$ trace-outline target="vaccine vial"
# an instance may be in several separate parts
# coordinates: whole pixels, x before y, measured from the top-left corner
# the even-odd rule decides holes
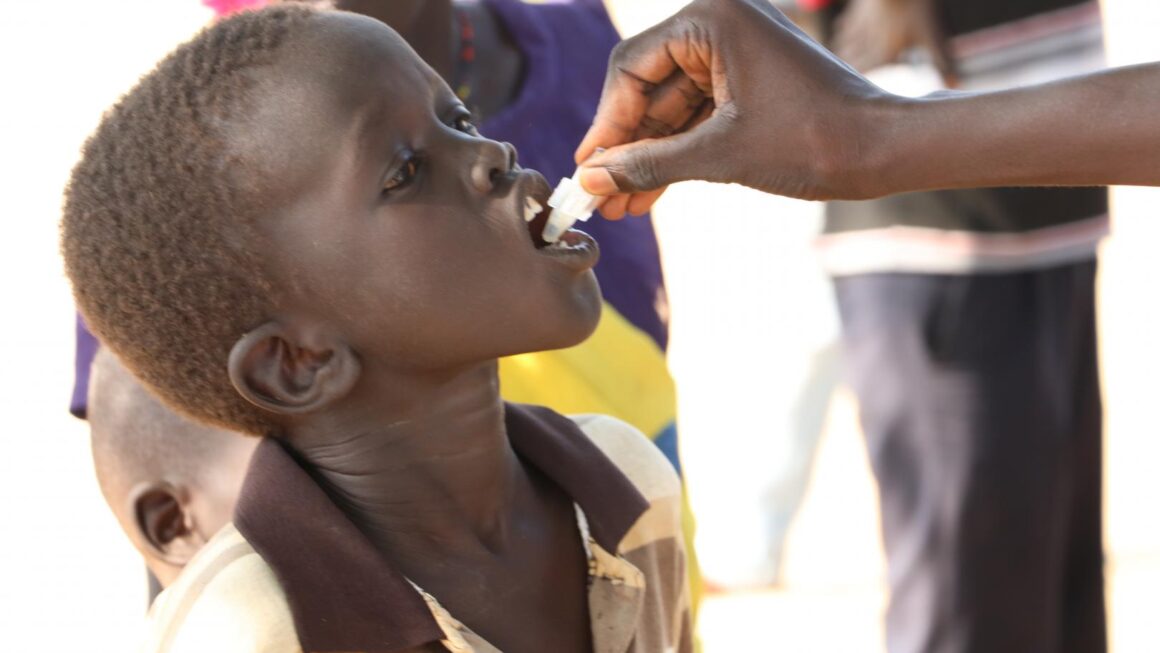
[[[562,179],[547,202],[552,210],[542,236],[545,241],[552,243],[557,242],[561,236],[577,222],[589,220],[602,198],[588,193],[584,190],[579,181],[579,167],[572,177]]]

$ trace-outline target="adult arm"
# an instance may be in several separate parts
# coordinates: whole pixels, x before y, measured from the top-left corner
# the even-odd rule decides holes
[[[1160,64],[1156,63],[1110,70],[1044,85],[991,93],[936,96],[915,100],[897,100],[883,110],[889,130],[880,135],[880,161],[877,165],[877,194],[943,188],[1014,186],[1160,185]]]
[[[1124,68],[1045,85],[1001,92],[975,94],[944,92],[916,100],[885,93],[811,39],[765,0],[696,0],[670,19],[621,44],[612,54],[603,97],[592,127],[576,154],[585,165],[581,181],[594,193],[612,196],[603,208],[608,218],[646,211],[667,184],[690,179],[739,183],[769,192],[808,199],[866,199],[906,191],[1004,185],[1160,185],[1160,63]]]

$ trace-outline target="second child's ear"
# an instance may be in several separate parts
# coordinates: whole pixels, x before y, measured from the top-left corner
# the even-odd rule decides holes
[[[188,510],[187,502],[178,489],[164,483],[149,483],[134,488],[129,498],[135,523],[143,544],[153,556],[178,569],[182,568],[205,543],[206,539],[198,530],[192,520],[192,515]]]
[[[331,337],[304,329],[290,329],[272,320],[243,336],[232,348],[228,364],[228,371],[232,384],[245,399],[265,410],[282,415],[302,415],[316,411],[347,395],[360,377],[361,367],[357,357],[349,346]]]

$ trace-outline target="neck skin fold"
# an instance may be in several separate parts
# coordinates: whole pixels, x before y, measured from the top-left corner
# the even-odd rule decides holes
[[[293,426],[286,440],[311,470],[320,485],[379,549],[397,556],[428,558],[472,556],[498,552],[507,546],[522,500],[531,490],[531,482],[508,441],[495,361],[453,374],[402,379],[364,369],[364,380],[342,408]]]

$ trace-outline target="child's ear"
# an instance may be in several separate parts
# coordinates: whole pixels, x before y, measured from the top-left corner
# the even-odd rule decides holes
[[[150,549],[154,556],[180,570],[205,543],[206,539],[196,528],[191,514],[179,490],[166,483],[156,482],[141,485],[133,489],[130,498],[136,527],[140,534],[143,544]]]
[[[349,346],[319,333],[292,332],[281,324],[271,321],[243,336],[231,350],[228,367],[231,382],[240,394],[258,407],[282,415],[299,415],[313,412],[343,397],[352,389],[361,372],[361,365]]]

